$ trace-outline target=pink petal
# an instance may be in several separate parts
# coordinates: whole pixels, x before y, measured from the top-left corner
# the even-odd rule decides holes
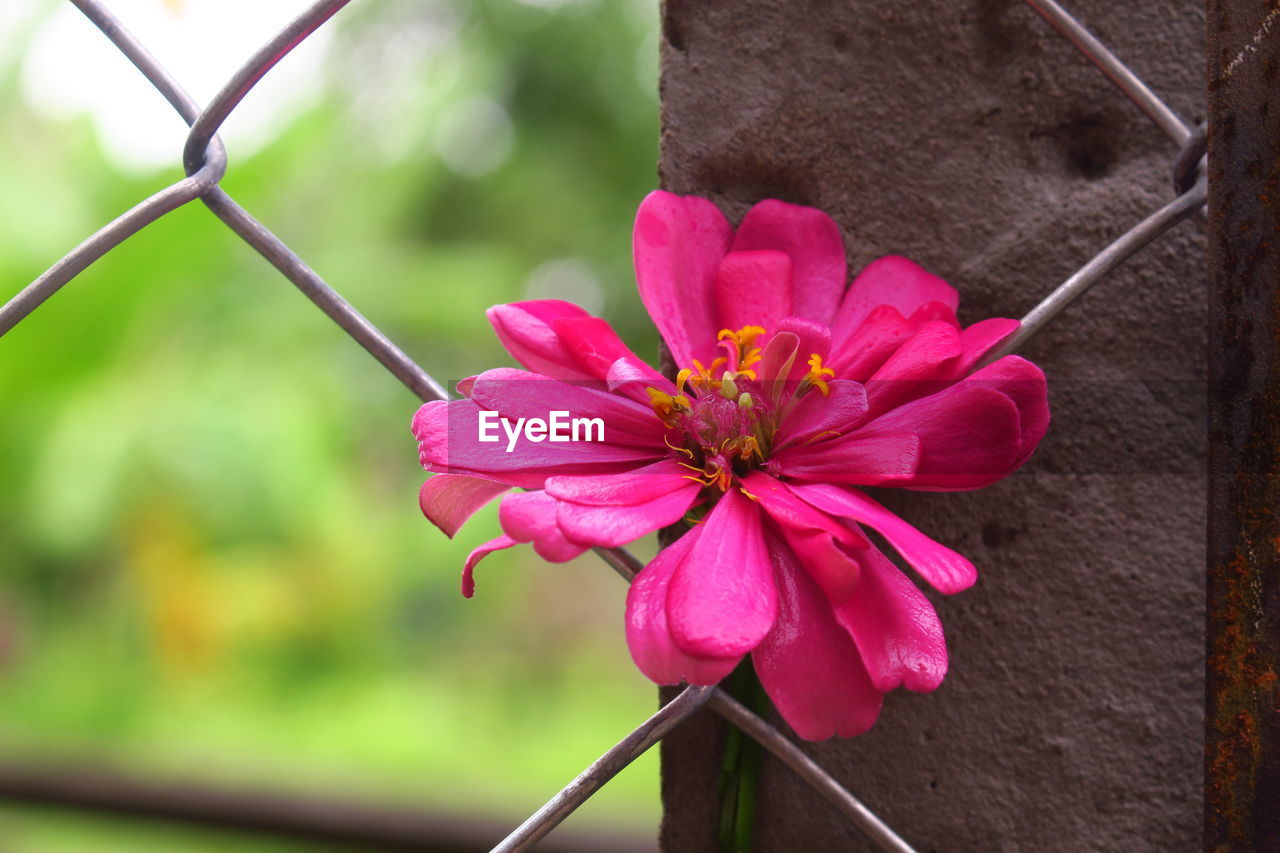
[[[870,548],[857,554],[862,566],[862,576],[855,594],[835,607],[835,617],[853,638],[875,689],[886,692],[900,685],[917,692],[931,692],[941,684],[947,671],[948,657],[942,626],[933,606],[920,590],[877,549]]]
[[[608,322],[598,317],[590,316],[577,318],[566,318],[554,321],[552,326],[572,362],[592,378],[604,380],[607,376],[610,366],[621,357],[639,359],[621,340]]]
[[[549,562],[565,562],[582,554],[588,546],[568,539],[557,523],[557,501],[541,490],[509,494],[502,500],[499,511],[499,521],[505,533],[516,542],[532,542],[537,553]]]
[[[920,455],[916,472],[892,485],[917,489],[945,491],[975,489],[998,481],[1014,469],[1020,460],[1021,430],[1018,408],[1006,394],[967,380],[930,396],[907,403],[865,424],[853,435],[864,439],[875,436],[896,437],[905,433],[917,436],[920,443]]]
[[[799,563],[819,585],[831,601],[838,602],[848,598],[858,585],[859,565],[853,553],[866,547],[870,544],[861,534],[836,521],[795,496],[789,488],[774,478],[757,471],[746,476],[743,487],[760,502],[778,532],[797,557]]]
[[[665,447],[653,448],[623,446],[595,442],[533,443],[520,438],[511,453],[506,452],[506,437],[499,428],[499,442],[479,442],[480,408],[471,399],[448,402],[440,401],[424,404],[414,418],[414,434],[419,440],[420,461],[427,470],[496,480],[512,486],[539,489],[548,476],[561,474],[616,473],[655,461],[668,453]]]
[[[850,334],[843,336],[833,331],[833,346],[828,366],[834,369],[839,377],[865,382],[912,334],[914,328],[895,307],[883,305],[875,308]]]
[[[638,575],[629,587],[626,603],[626,637],[633,659],[644,674],[658,684],[676,684],[682,681],[698,685],[714,684],[730,673],[741,659],[741,655],[719,658],[698,657],[684,652],[672,639],[667,620],[667,598],[672,575],[689,553],[702,530],[696,527],[657,555]]]
[[[776,329],[778,321],[791,313],[791,287],[792,261],[785,253],[774,251],[729,252],[721,262],[717,274],[716,285],[720,322],[725,328],[736,330],[749,325],[757,325],[769,330]]]
[[[805,740],[823,740],[833,736],[850,737],[863,733],[876,722],[882,702],[882,694],[873,684],[851,635],[837,623],[830,604],[797,563],[785,545],[770,540],[770,553],[776,567],[779,607],[777,622],[753,653],[753,664],[768,695],[791,728]]]
[[[650,407],[619,395],[609,393],[598,383],[566,383],[536,374],[511,368],[497,368],[485,372],[478,377],[472,387],[471,400],[479,407],[494,411],[513,421],[521,417],[547,420],[551,411],[569,412],[568,417],[602,418],[604,443],[664,447],[662,440],[667,428]]]
[[[893,434],[880,432],[864,434],[864,429],[859,429],[849,435],[808,445],[792,445],[775,452],[765,469],[776,476],[803,481],[833,482],[861,485],[877,485],[888,482],[896,483],[908,480],[916,473],[921,451],[920,440],[916,435],[903,431]]]
[[[958,330],[960,326],[955,311],[955,306],[936,301],[930,301],[918,306],[908,319],[909,324],[914,328],[918,328],[927,322],[943,322]]]
[[[971,375],[965,382],[978,384],[996,389],[1011,399],[1018,408],[1020,420],[1020,451],[1014,463],[1015,468],[1021,465],[1031,455],[1046,432],[1050,421],[1050,415],[1047,398],[1047,384],[1042,370],[1032,363],[1018,356],[1011,355],[1004,357]]]
[[[676,392],[675,385],[639,358],[624,357],[618,359],[610,366],[606,375],[607,387],[610,392],[623,395],[644,405],[651,405],[647,390],[651,387],[674,396]]]
[[[684,486],[643,502],[613,506],[586,506],[566,501],[560,502],[558,512],[559,526],[574,540],[598,546],[613,547],[624,545],[650,533],[673,524],[682,519],[697,499],[702,488],[700,484],[686,480]]]
[[[971,325],[961,333],[961,344],[963,353],[956,367],[957,376],[963,376],[989,351],[1018,330],[1020,323],[1016,320],[1001,318],[991,318]]]
[[[795,362],[788,378],[795,380],[803,378],[810,370],[808,363],[811,356],[816,354],[825,360],[829,354],[831,342],[830,330],[823,324],[797,317],[791,316],[783,319],[778,326],[780,334],[793,334],[798,338],[798,342]]]
[[[755,369],[760,381],[766,384],[770,399],[775,403],[779,402],[784,392],[791,387],[787,381],[796,364],[800,341],[798,335],[788,332],[779,332],[771,337],[762,350],[761,359]],[[804,364],[804,359],[799,359],[800,364]]]
[[[461,581],[461,592],[464,597],[469,598],[473,596],[475,591],[474,572],[476,565],[490,553],[512,547],[519,543],[504,534],[475,548],[466,559]]]
[[[840,340],[850,335],[877,306],[886,305],[894,307],[905,317],[910,317],[919,308],[929,302],[939,302],[954,311],[958,305],[959,293],[942,279],[929,273],[912,261],[900,256],[887,256],[871,262],[855,279],[848,289],[832,323],[833,337]]]
[[[943,321],[931,321],[922,325],[872,376],[866,383],[869,406],[874,413],[882,412],[911,400],[938,391],[953,378],[953,366],[962,354],[959,329]]]
[[[826,484],[806,484],[791,487],[795,494],[818,509],[863,524],[879,532],[928,583],[945,594],[953,594],[971,586],[977,581],[977,572],[972,563],[960,554],[933,540],[860,491]]]
[[[817,209],[770,199],[754,205],[742,220],[734,239],[732,251],[777,250],[786,253],[792,261],[792,312],[798,316],[826,324],[830,323],[845,286],[847,271],[846,257],[839,227],[826,213]]]
[[[429,478],[420,489],[420,507],[424,515],[451,539],[460,527],[479,509],[510,488],[507,484],[486,479],[444,474],[436,474]]]
[[[759,506],[732,488],[723,495],[702,523],[699,536],[686,559],[676,569],[671,581],[667,602],[667,614],[674,641],[687,653],[704,657],[733,657],[750,651],[770,629],[777,614],[777,597],[772,568],[764,542]]]
[[[709,363],[720,326],[715,296],[717,271],[733,237],[731,226],[712,202],[693,196],[680,196],[656,190],[645,198],[638,211],[633,234],[633,251],[638,288],[642,300],[678,365],[691,365],[693,358]]]
[[[542,374],[564,379],[579,379],[594,378],[576,363],[553,328],[552,322],[567,318],[584,318],[590,316],[586,311],[571,303],[561,300],[534,300],[493,306],[486,313],[501,343],[516,360],[529,369]]]
[[[664,459],[655,463],[617,474],[580,476],[554,476],[547,479],[545,490],[558,499],[588,506],[615,506],[634,505],[647,502],[679,489],[698,485],[686,479],[691,472],[672,459]]]
[[[775,435],[774,447],[777,451],[793,444],[811,444],[849,433],[857,427],[868,411],[866,392],[861,384],[847,380],[838,379],[829,381],[829,395],[824,397],[818,390],[810,390],[784,418]],[[826,433],[835,433],[827,438]]]

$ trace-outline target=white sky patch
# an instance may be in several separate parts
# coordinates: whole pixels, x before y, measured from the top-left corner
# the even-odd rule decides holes
[[[60,120],[88,113],[109,158],[124,169],[143,171],[166,166],[180,167],[180,153],[186,134],[185,123],[132,65],[75,7],[62,3],[47,16],[26,49],[22,62],[22,90],[25,101],[38,112]],[[199,103],[206,104],[236,69],[290,20],[310,5],[302,0],[115,0],[108,7]],[[329,22],[301,44],[264,77],[225,123],[221,132],[231,160],[248,155],[275,137],[320,92]],[[0,0],[3,5],[35,6],[39,0]]]

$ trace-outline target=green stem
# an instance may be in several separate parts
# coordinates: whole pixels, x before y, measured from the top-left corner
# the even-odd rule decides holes
[[[718,834],[718,853],[751,853],[757,801],[758,781],[762,752],[761,746],[732,725],[727,728],[719,791],[721,807]],[[758,713],[764,713],[768,706],[768,699],[749,659],[743,661],[720,685],[731,695]]]

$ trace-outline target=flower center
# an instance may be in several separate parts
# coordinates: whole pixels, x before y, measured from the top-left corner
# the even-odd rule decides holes
[[[794,336],[789,358],[769,358],[755,342],[766,333],[761,326],[747,326],[735,331],[727,329],[720,330],[717,347],[725,353],[715,358],[708,367],[695,360],[692,367],[678,371],[675,396],[651,387],[647,389],[655,413],[669,428],[664,440],[690,472],[689,477],[715,494],[727,491],[736,477],[741,477],[764,464],[771,454],[775,432],[783,416],[814,387],[825,397],[830,391],[826,380],[835,374],[816,353],[808,359],[809,372],[795,382],[788,382],[794,360]]]

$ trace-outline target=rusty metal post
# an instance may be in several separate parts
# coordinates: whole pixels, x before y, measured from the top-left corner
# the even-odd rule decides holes
[[[1206,851],[1280,851],[1280,588],[1280,464],[1280,248],[1280,4],[1274,0],[1208,0],[1207,11],[1209,72],[1210,276],[1209,305],[1210,427],[1209,481],[1205,840]]]

